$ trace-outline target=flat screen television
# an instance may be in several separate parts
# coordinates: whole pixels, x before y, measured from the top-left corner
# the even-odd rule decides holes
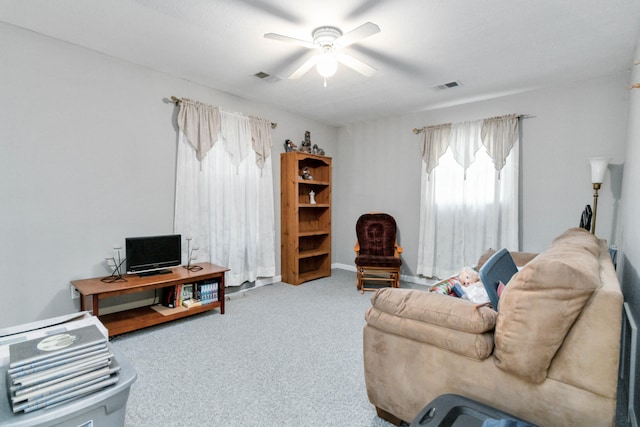
[[[181,251],[181,235],[161,235],[157,236],[135,237],[126,238],[126,271],[130,274],[160,274],[170,272],[169,268],[180,265],[182,256]]]

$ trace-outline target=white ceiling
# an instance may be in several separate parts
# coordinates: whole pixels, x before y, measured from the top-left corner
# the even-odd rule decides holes
[[[322,0],[35,0],[1,0],[0,20],[21,27],[255,101],[272,105],[333,125],[463,103],[546,86],[555,86],[625,71],[631,69],[640,21],[640,0]],[[305,60],[310,51],[304,48],[264,38],[265,33],[272,32],[310,41],[312,30],[320,26],[336,26],[345,33],[368,21],[378,24],[382,31],[347,48],[351,55],[377,68],[377,74],[369,79],[342,65],[326,87],[314,68],[299,80],[284,79]],[[455,80],[462,84],[457,88],[438,91],[437,86]],[[261,71],[283,78],[259,80],[254,74]]]

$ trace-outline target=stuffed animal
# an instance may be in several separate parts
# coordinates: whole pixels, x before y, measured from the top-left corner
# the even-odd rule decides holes
[[[473,268],[469,267],[463,267],[460,271],[458,275],[459,280],[464,286],[468,286],[480,280],[479,275]]]
[[[483,283],[480,280],[478,273],[470,267],[463,267],[458,275],[458,279],[463,286],[462,287],[464,294],[461,298],[467,299],[477,304],[485,304],[491,302]]]
[[[458,297],[469,300],[477,304],[485,304],[490,302],[487,292],[479,278],[479,274],[471,267],[463,267],[457,275],[441,281],[432,286],[429,290],[432,292]]]

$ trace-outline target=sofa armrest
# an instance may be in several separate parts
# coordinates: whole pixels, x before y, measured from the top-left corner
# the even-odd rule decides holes
[[[482,333],[492,331],[496,325],[497,313],[487,306],[473,303],[467,300],[430,292],[414,289],[381,288],[371,297],[371,303],[373,307],[381,311],[392,315],[468,333]]]
[[[494,345],[492,332],[495,326],[497,313],[488,307],[474,304],[469,301],[419,290],[390,288],[384,288],[377,291],[372,298],[372,306],[365,315],[367,324],[381,330],[422,342],[475,359],[482,360],[492,354]]]

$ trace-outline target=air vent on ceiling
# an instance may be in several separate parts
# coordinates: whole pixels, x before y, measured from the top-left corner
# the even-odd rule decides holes
[[[278,76],[273,76],[265,72],[260,71],[253,75],[256,77],[267,82],[272,83],[279,82],[277,81],[281,80]]]
[[[461,86],[461,83],[458,81],[452,81],[450,82],[449,82],[436,86],[436,89],[442,90],[449,89]]]

